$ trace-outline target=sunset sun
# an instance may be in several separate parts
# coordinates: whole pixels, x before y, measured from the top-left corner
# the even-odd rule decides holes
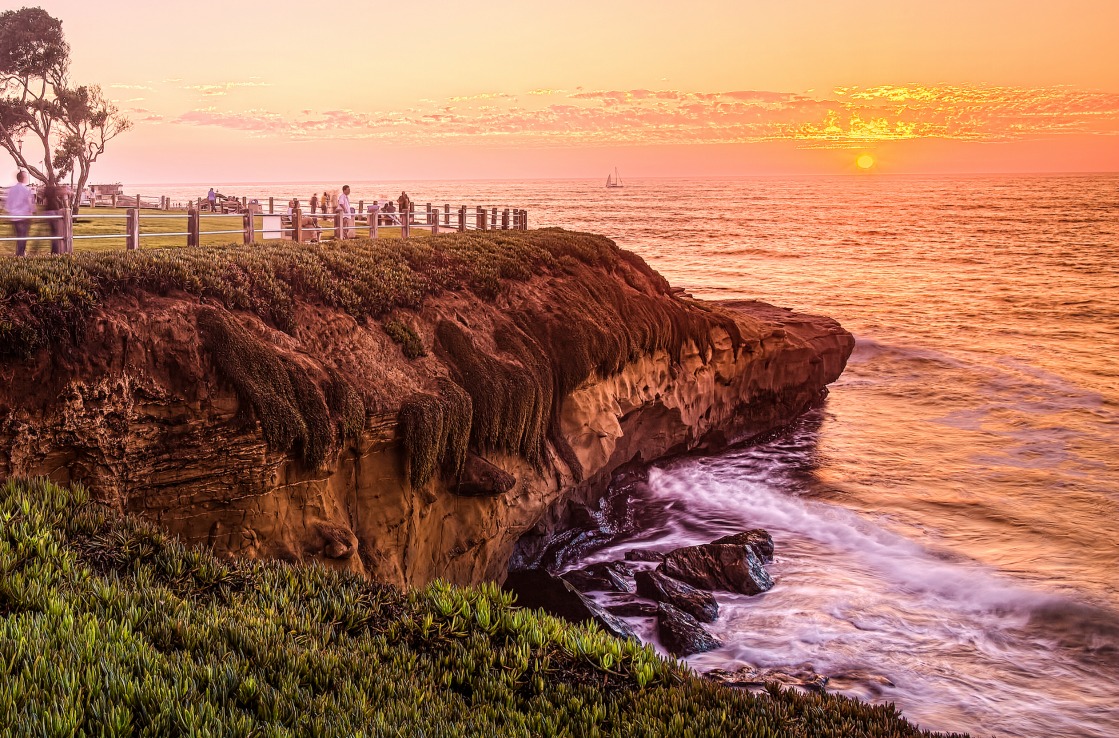
[[[874,158],[868,154],[862,154],[857,157],[856,162],[857,167],[862,170],[869,170],[873,168],[875,164]]]

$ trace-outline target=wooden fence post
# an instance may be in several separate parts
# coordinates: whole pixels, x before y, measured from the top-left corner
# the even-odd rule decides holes
[[[301,243],[303,239],[302,228],[302,211],[298,208],[293,209],[291,218],[293,231],[292,238],[297,243]]]
[[[508,230],[510,227],[510,210],[505,208],[502,212],[502,230]]]
[[[448,230],[450,227],[450,207],[449,203],[445,203],[444,208],[444,225]]]
[[[200,210],[192,203],[188,205],[188,227],[187,246],[200,246]]]
[[[274,214],[274,198],[270,196],[269,199],[269,214]]]
[[[244,231],[244,243],[247,245],[252,245],[255,241],[255,216],[253,212],[248,212],[243,215]]]
[[[459,232],[465,232],[466,230],[467,207],[464,205],[460,206],[458,216],[458,228]]]
[[[376,202],[371,206],[371,210],[368,215],[368,222],[370,238],[375,239],[378,237],[378,229],[380,213],[380,204]]]
[[[344,225],[345,219],[343,213],[340,211],[336,211],[334,218],[334,240],[342,240],[344,237]]]
[[[139,229],[138,208],[129,208],[126,212],[126,248],[129,250],[136,250],[139,246],[139,239],[138,237]]]
[[[408,239],[410,235],[410,223],[412,219],[410,208],[406,208],[401,211],[401,233],[402,239]]]
[[[486,230],[486,210],[480,206],[476,206],[476,230]]]
[[[65,254],[73,254],[73,218],[72,209],[68,203],[63,212],[62,234],[63,240],[61,246],[60,253]]]
[[[430,225],[432,221],[432,206],[430,202],[426,204],[426,224]]]

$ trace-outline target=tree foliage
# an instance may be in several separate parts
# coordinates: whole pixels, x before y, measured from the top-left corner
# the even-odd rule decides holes
[[[86,185],[92,165],[104,152],[108,142],[132,125],[103,94],[97,85],[80,86],[71,84],[69,73],[70,50],[62,29],[62,22],[37,7],[0,12],[0,144],[12,157],[18,166],[42,183],[57,183],[67,175],[76,174],[78,193]]]

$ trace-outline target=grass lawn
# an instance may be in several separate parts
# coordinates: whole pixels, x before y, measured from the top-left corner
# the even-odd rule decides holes
[[[161,236],[160,233],[184,233],[187,229],[187,214],[183,211],[165,211],[141,208],[141,249],[186,247],[186,236]],[[75,236],[108,236],[125,233],[127,208],[83,208],[73,222]],[[243,215],[212,216],[203,213],[201,231],[234,230],[238,233],[203,235],[201,241],[204,246],[224,245],[242,242]],[[89,239],[75,238],[74,251],[110,251],[125,250],[126,244],[124,235],[118,237]],[[50,254],[50,242],[44,239],[50,234],[48,222],[33,222],[27,251],[30,256]],[[320,225],[327,229],[321,235],[323,240],[333,239],[333,216],[320,216]],[[383,238],[401,238],[400,227],[380,227],[377,235]],[[414,226],[409,234],[413,237],[430,237],[430,230]],[[357,237],[368,237],[368,227],[359,222],[354,229]],[[263,229],[262,217],[258,215],[254,220],[258,240]],[[3,242],[4,253],[14,253],[14,244]]]

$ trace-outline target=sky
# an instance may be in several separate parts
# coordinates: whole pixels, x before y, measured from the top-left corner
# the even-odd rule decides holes
[[[99,84],[135,125],[110,146],[94,170],[94,180],[132,183],[585,177],[602,178],[616,166],[625,177],[855,173],[858,156],[879,173],[933,173],[1119,171],[1119,0],[941,0],[931,3],[890,0],[607,0],[372,3],[351,0],[251,3],[160,3],[113,0],[44,0],[39,5],[61,20],[72,50],[73,81]]]

